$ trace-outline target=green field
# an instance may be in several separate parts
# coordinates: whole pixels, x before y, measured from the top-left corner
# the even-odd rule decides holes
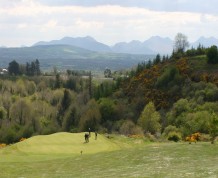
[[[84,133],[73,134],[69,133],[59,133],[46,136],[36,136],[19,143],[7,147],[0,150],[0,178],[32,178],[49,177],[53,178],[78,177],[165,177],[169,178],[182,177],[200,177],[205,178],[209,177],[214,178],[218,177],[218,144],[211,145],[209,142],[199,142],[196,144],[189,144],[184,142],[176,143],[170,143],[146,142],[142,139],[135,139],[122,136],[113,136],[109,139],[103,135],[99,135],[96,141],[93,132],[89,143],[84,143]],[[81,150],[84,153],[81,155]]]

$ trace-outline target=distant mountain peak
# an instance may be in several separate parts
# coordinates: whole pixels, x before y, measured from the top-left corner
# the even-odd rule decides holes
[[[152,36],[148,39],[162,39],[162,37],[158,36]]]
[[[218,39],[217,39],[214,37],[207,37],[201,36],[198,40],[193,43],[192,42],[190,46],[196,47],[200,44],[204,46],[205,47],[209,47],[213,45],[214,45],[218,46]]]
[[[92,51],[107,52],[111,51],[110,47],[104,44],[97,41],[93,38],[90,36],[83,37],[79,37],[73,38],[75,37],[69,37],[67,36],[59,40],[53,40],[48,42],[44,42],[42,41],[35,44],[32,46],[47,45],[69,45],[78,47],[90,50]]]
[[[167,42],[172,41],[169,37],[163,37],[157,36],[153,36],[151,37],[147,40],[145,41],[155,41],[153,40],[162,41],[169,41]]]
[[[127,44],[136,45],[141,45],[141,42],[138,40],[133,40],[131,41]]]
[[[89,36],[87,36],[83,38],[87,39],[85,40],[96,41],[93,37]]]
[[[206,37],[202,36],[197,40],[199,41],[203,40],[201,41],[210,40],[217,40],[217,39],[211,36],[212,37]]]
[[[89,36],[81,37],[73,37],[65,36],[67,37],[63,37],[63,38],[59,40],[76,40],[74,39],[79,40],[85,40],[96,41],[93,37]]]

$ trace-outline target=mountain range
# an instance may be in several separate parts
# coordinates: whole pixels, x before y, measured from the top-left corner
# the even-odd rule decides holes
[[[50,45],[69,45],[78,47],[86,49],[93,51],[104,52],[112,52],[109,46],[106,45],[97,41],[93,38],[89,36],[85,37],[79,37],[75,38],[69,37],[65,37],[59,40],[53,40],[49,42],[40,41],[33,45],[33,46]]]
[[[48,42],[42,41],[36,43],[32,46],[28,47],[22,47],[12,48],[0,47],[0,68],[4,67],[8,67],[9,62],[15,60],[20,63],[24,64],[33,60],[38,59],[43,70],[51,70],[55,66],[61,69],[88,70],[103,71],[107,67],[113,70],[118,70],[123,69],[130,68],[134,66],[143,61],[152,60],[158,53],[162,55],[171,54],[173,49],[173,41],[169,38],[164,38],[157,36],[152,37],[147,40],[143,42],[135,40],[128,42],[121,42],[111,46],[98,42],[93,37],[88,36],[86,37],[81,37],[75,38],[69,37],[65,37],[59,40],[53,40]],[[213,45],[218,45],[218,39],[212,37],[208,38],[202,37],[195,42],[190,44],[190,47],[196,47],[200,44],[206,47]]]
[[[65,37],[59,40],[53,40],[48,42],[42,41],[36,43],[32,46],[51,45],[70,45],[82,48],[93,51],[100,52],[108,52],[119,53],[136,54],[140,54],[153,55],[158,54],[158,53],[162,55],[171,54],[173,49],[173,45],[174,41],[167,37],[165,38],[158,36],[154,36],[142,42],[137,40],[135,40],[128,42],[121,42],[114,44],[116,45],[111,46],[101,43],[97,41],[93,38],[89,36],[85,37],[79,37],[75,38],[71,37]],[[190,43],[190,47],[195,47],[195,48],[200,44],[204,46],[204,47],[208,47],[213,45],[217,45],[218,47],[218,39],[211,37],[210,38],[200,37],[196,42]]]

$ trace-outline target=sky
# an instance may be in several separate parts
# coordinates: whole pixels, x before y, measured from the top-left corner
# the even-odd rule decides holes
[[[190,42],[197,40],[200,36],[218,38],[218,0],[0,0],[0,46],[14,47],[18,47],[23,45],[30,46],[39,41],[47,41],[59,39],[66,37],[78,37],[91,36],[98,41],[109,45],[113,45],[118,42],[127,42],[134,40],[144,41],[153,36],[169,37],[173,40],[178,32],[185,34]]]

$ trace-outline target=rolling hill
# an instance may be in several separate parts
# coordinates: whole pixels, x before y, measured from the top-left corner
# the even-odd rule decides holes
[[[0,67],[7,67],[9,63],[13,60],[15,60],[20,63],[24,64],[27,62],[37,59],[40,61],[41,69],[43,70],[47,70],[51,69],[55,66],[61,70],[69,69],[74,70],[98,70],[102,71],[107,67],[113,70],[117,70],[131,67],[139,63],[139,62],[147,60],[153,56],[139,55],[125,54],[121,54],[105,52],[96,52],[92,51],[82,48],[74,46],[68,45],[41,45],[43,46],[38,46],[15,48],[0,48]]]
[[[85,143],[84,140],[84,133],[72,133],[60,132],[62,133],[57,133],[49,135],[41,135],[32,137],[21,142],[19,142],[10,146],[0,150],[0,155],[3,154],[10,153],[35,154],[73,154],[80,155],[82,150],[84,155],[85,154],[92,154],[101,152],[105,152],[119,150],[120,148],[118,145],[112,142],[107,138],[102,135],[98,134],[98,137],[96,141],[93,133],[92,132],[89,143]]]

